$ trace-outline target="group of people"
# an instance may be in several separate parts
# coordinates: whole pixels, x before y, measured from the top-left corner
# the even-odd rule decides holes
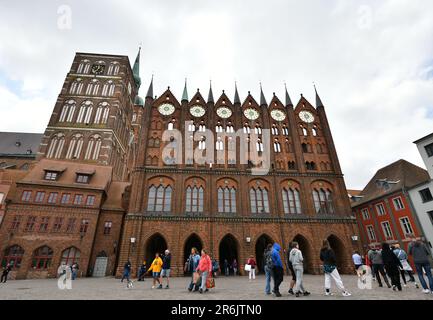
[[[275,280],[272,292],[276,297],[281,297],[280,286],[283,281],[284,275],[283,263],[280,256],[281,246],[277,243],[267,245],[264,254],[264,264],[266,284],[265,289],[265,293],[271,295],[271,279]],[[289,251],[287,254],[287,265],[292,277],[289,287],[288,293],[297,297],[311,295],[305,288],[303,283],[304,265],[304,258],[298,242],[294,241],[289,244]],[[335,281],[336,285],[341,291],[343,296],[350,296],[351,294],[345,288],[336,266],[337,264],[335,254],[330,245],[328,240],[324,240],[320,253],[320,259],[323,263],[323,269],[325,276],[325,295],[331,295],[331,279]]]
[[[198,250],[194,247],[191,249],[191,253],[187,261],[187,268],[192,274],[191,280],[187,290],[191,292],[196,291],[202,293],[206,292],[214,286],[214,281],[213,276],[214,270],[212,261],[206,250],[204,249],[201,250],[201,255],[198,254]]]
[[[402,284],[400,280],[403,279],[403,287],[406,287],[408,282],[413,282],[417,289],[419,286],[414,277],[414,273],[409,261],[408,254],[401,248],[399,244],[391,245],[387,243],[382,243],[381,248],[371,248],[366,255],[365,264],[371,268],[373,279],[377,282],[379,287],[383,287],[382,278],[388,288],[392,288],[395,291],[402,291]],[[428,294],[433,292],[433,279],[431,271],[431,266],[429,260],[429,251],[426,245],[422,242],[414,238],[408,245],[408,253],[413,259],[416,271],[424,293]],[[356,269],[359,275],[360,267],[364,265],[364,262],[359,252],[355,252],[352,257]],[[428,285],[425,279],[424,272],[428,280]],[[409,278],[407,281],[406,274]],[[390,278],[391,282],[389,282],[388,277]]]
[[[232,259],[234,260],[230,263],[227,259],[225,259],[223,264],[225,273],[225,276],[229,276],[230,274],[230,270],[232,270],[234,276],[236,276],[238,273],[238,263],[236,259]]]
[[[58,268],[57,271],[58,278],[59,277],[66,274],[69,278],[69,274],[72,280],[76,280],[77,276],[78,276],[79,266],[77,262],[75,262],[71,264],[67,264],[64,262],[62,262]]]

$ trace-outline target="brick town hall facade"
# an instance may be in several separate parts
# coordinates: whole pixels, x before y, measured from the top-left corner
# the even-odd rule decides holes
[[[64,83],[41,141],[35,161],[23,173],[7,175],[16,178],[5,199],[5,212],[0,228],[0,256],[3,265],[9,262],[14,264],[12,276],[18,278],[53,277],[60,263],[78,261],[82,276],[119,275],[126,260],[130,258],[135,272],[144,259],[150,263],[155,253],[169,248],[173,254],[172,267],[174,275],[181,275],[191,247],[206,248],[220,263],[236,259],[242,266],[250,255],[255,255],[262,269],[262,254],[267,243],[278,242],[287,250],[289,241],[296,240],[304,252],[307,272],[318,273],[320,269],[319,252],[323,239],[329,239],[336,252],[340,271],[351,272],[351,250],[358,249],[356,220],[352,217],[349,200],[324,107],[317,93],[315,108],[302,95],[297,104],[293,105],[286,88],[284,103],[274,95],[268,104],[262,90],[258,103],[250,93],[241,101],[236,87],[233,101],[224,92],[215,99],[211,87],[206,100],[198,91],[189,99],[186,84],[180,100],[168,89],[156,98],[153,93],[153,78],[144,100],[137,95],[141,82],[139,74],[140,52],[132,67],[127,56],[77,53]],[[260,154],[269,154],[269,170],[263,174],[254,174],[257,162],[240,163],[244,145]],[[188,146],[209,157],[202,165],[186,152]],[[180,150],[182,162],[173,161],[173,152],[166,153],[168,144]],[[245,141],[235,135],[240,132],[247,137]],[[22,169],[0,169],[5,172]],[[208,138],[210,132],[215,138]]]

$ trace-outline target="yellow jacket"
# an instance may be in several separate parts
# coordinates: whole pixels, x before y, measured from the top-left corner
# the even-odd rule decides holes
[[[162,259],[159,257],[154,259],[149,269],[147,270],[150,271],[157,272],[161,272],[163,263]]]

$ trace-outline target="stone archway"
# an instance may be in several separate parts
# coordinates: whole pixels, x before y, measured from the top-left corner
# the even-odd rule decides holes
[[[339,270],[343,267],[343,263],[345,258],[345,247],[342,241],[336,236],[332,234],[327,238],[327,239],[329,243],[335,254],[336,258],[337,266]]]
[[[202,248],[203,248],[203,244],[200,238],[197,234],[194,233],[189,236],[185,242],[184,247],[184,261],[183,259],[184,264],[183,267],[191,254],[191,250],[193,247],[197,249],[199,255]],[[191,274],[191,271],[184,271],[184,275]]]
[[[145,249],[145,253],[144,255],[147,267],[149,267],[153,261],[155,257],[155,253],[159,253],[161,256],[167,248],[167,243],[165,239],[161,234],[157,233],[156,233],[149,238],[146,243]]]
[[[221,271],[222,275],[226,273],[225,266],[225,262],[226,260],[230,267],[236,258],[238,265],[238,273],[241,265],[239,259],[239,244],[235,237],[231,234],[227,234],[220,242],[219,247],[219,259]],[[231,275],[234,271],[230,268],[229,272]]]
[[[312,266],[312,249],[310,243],[303,235],[299,234],[294,237],[292,241],[296,242],[299,244],[299,248],[301,251],[303,255],[304,261],[304,273],[313,273]]]
[[[264,273],[264,263],[265,265],[264,258],[264,252],[268,244],[273,244],[274,242],[271,237],[265,234],[263,234],[257,239],[255,247],[255,256],[257,264],[257,269],[258,273]]]

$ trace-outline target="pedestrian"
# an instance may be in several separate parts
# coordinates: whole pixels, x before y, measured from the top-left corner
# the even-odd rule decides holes
[[[125,278],[127,281],[127,288],[128,288],[132,287],[132,283],[130,279],[131,265],[131,263],[129,259],[128,259],[124,266],[124,269],[123,274],[121,280],[122,283]]]
[[[304,269],[303,265],[304,261],[303,256],[301,250],[299,250],[299,245],[297,242],[293,242],[292,245],[292,249],[289,254],[289,260],[291,263],[296,275],[296,279],[295,296],[298,297],[302,294],[307,297],[311,293],[304,289],[303,282],[303,275]]]
[[[202,249],[201,253],[201,257],[197,269],[201,277],[201,285],[199,291],[201,294],[208,291],[207,285],[207,281],[208,277],[212,277],[212,265],[210,257],[207,254],[205,249]]]
[[[79,266],[77,262],[73,263],[71,268],[72,272],[72,280],[75,280],[76,279],[78,274]]]
[[[295,294],[293,290],[295,286],[296,282],[296,273],[290,260],[290,253],[291,251],[294,247],[294,242],[291,242],[289,245],[289,253],[287,256],[287,267],[291,274],[292,278],[290,282],[288,293],[292,295],[294,295]]]
[[[235,276],[237,275],[238,265],[237,261],[235,258],[232,263],[233,275]]]
[[[225,275],[228,276],[229,276],[229,270],[230,272],[229,268],[229,264],[227,259],[224,260],[224,265]]]
[[[408,261],[408,257],[406,252],[402,249],[401,248],[399,244],[395,244],[394,247],[393,251],[394,253],[400,261],[402,265],[402,268],[400,268],[400,274],[403,280],[404,285],[406,288],[407,284],[405,273],[409,276],[409,281],[407,282],[412,282],[415,284],[416,288],[419,288],[418,284],[417,284],[413,274],[413,270]]]
[[[144,277],[146,273],[147,268],[146,265],[146,261],[143,261],[142,265],[140,267],[138,275],[138,281],[144,281]]]
[[[212,262],[213,276],[216,277],[217,277],[219,269],[219,264],[217,260],[215,259],[214,258]]]
[[[281,246],[277,243],[273,243],[275,244],[272,247],[272,256],[271,254],[273,265],[274,287],[274,293],[276,297],[281,297],[281,294],[279,288],[283,280],[284,276],[284,271],[282,261],[280,255]]]
[[[247,263],[249,266],[250,264],[249,277],[249,281],[254,280],[255,280],[255,276],[256,266],[257,265],[253,255],[251,255],[248,260]]]
[[[333,295],[330,291],[331,287],[331,279],[334,279],[337,287],[341,290],[344,297],[351,296],[351,293],[346,290],[343,283],[340,275],[337,269],[337,266],[335,254],[330,245],[328,240],[324,239],[320,253],[320,259],[323,263],[324,272],[325,276],[325,296]]]
[[[12,265],[9,263],[7,263],[7,264],[4,268],[1,276],[0,283],[6,283],[8,276],[8,275],[10,272],[12,268]]]
[[[402,292],[402,288],[400,280],[400,276],[399,267],[403,268],[400,261],[391,249],[388,243],[384,242],[382,245],[382,258],[385,268],[386,272],[389,276],[391,280],[392,288],[394,291],[397,289]]]
[[[265,289],[265,294],[270,295],[271,293],[271,287],[270,289],[271,280],[273,277],[273,270],[272,249],[272,244],[268,244],[264,252],[263,257],[263,262],[265,274],[265,282],[266,280]]]
[[[188,268],[192,273],[191,280],[190,284],[188,288],[188,291],[192,292],[193,290],[198,292],[199,288],[199,283],[197,282],[199,279],[199,275],[197,271],[197,268],[199,264],[200,258],[200,257],[196,248],[194,246],[191,250],[191,253],[188,260]]]
[[[160,280],[160,278],[163,262],[158,252],[155,255],[155,257],[148,271],[149,273],[151,270],[153,279],[153,284],[152,289],[156,288],[161,289],[162,289],[162,284]],[[157,282],[159,284],[157,288],[156,286]]]
[[[363,266],[362,258],[358,251],[354,251],[353,256],[352,254],[352,259],[354,264],[356,273],[357,273],[358,277],[360,276],[360,273],[358,272],[359,268]]]
[[[372,267],[372,273],[374,274],[375,278],[378,283],[379,287],[383,287],[380,274],[383,278],[388,288],[391,288],[391,286],[386,275],[383,263],[382,255],[381,251],[376,249],[374,246],[368,253],[368,257],[371,263]]]
[[[429,256],[430,254],[428,249],[425,244],[418,240],[412,235],[412,241],[409,245],[408,249],[409,255],[413,256],[413,259],[418,277],[421,284],[423,288],[423,292],[427,294],[433,292],[433,279],[431,271],[431,266],[429,260]],[[423,269],[426,275],[429,282],[428,286],[424,278],[424,277]]]
[[[171,254],[169,250],[167,249],[162,259],[163,264],[162,265],[162,269],[160,277],[160,284],[159,288],[162,288],[163,286],[163,278],[165,277],[167,280],[167,284],[165,288],[165,289],[169,289],[169,282],[171,267]]]

